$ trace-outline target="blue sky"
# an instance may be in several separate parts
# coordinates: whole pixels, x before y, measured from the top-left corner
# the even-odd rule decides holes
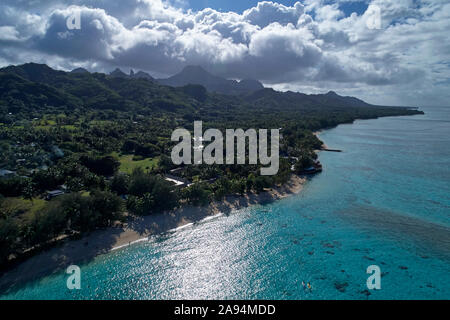
[[[199,65],[213,73],[223,77],[237,79],[250,78],[260,80],[265,86],[284,91],[288,90],[309,93],[323,93],[332,90],[340,94],[356,96],[372,103],[388,105],[447,105],[450,100],[450,1],[442,0],[303,0],[280,0],[272,2],[260,2],[253,0],[38,0],[30,1],[2,0],[0,4],[0,66],[30,62],[45,63],[56,69],[70,70],[81,66],[92,71],[109,72],[116,68],[142,70],[156,77],[165,77],[178,72],[188,65]],[[81,29],[74,30],[67,27],[67,20],[79,13],[81,20]]]

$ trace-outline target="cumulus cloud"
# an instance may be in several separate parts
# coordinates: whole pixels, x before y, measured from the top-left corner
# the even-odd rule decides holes
[[[124,27],[116,18],[110,16],[102,9],[94,9],[83,7],[70,7],[63,10],[58,9],[52,12],[47,21],[47,27],[44,34],[36,36],[30,40],[35,42],[36,47],[45,52],[70,57],[82,59],[95,59],[106,60],[114,58],[113,52],[119,50],[120,47],[125,47],[129,46],[131,32]],[[81,25],[81,30],[71,30],[67,28],[67,20],[78,13],[80,17]]]
[[[141,0],[108,1],[94,0],[49,0],[22,1],[4,0],[0,6],[0,64],[36,61],[67,69],[80,66],[106,72],[115,67],[143,69],[157,75],[170,75],[191,64],[200,65],[220,75],[232,78],[254,78],[279,89],[302,90],[309,92],[326,91],[331,89],[368,98],[370,102],[408,104],[422,100],[428,101],[435,91],[434,102],[441,103],[448,100],[450,48],[450,3],[437,0],[342,0],[333,2],[326,0],[307,0],[288,6],[269,1],[263,1],[242,13],[222,12],[209,8],[196,12],[188,9],[187,1]],[[340,4],[348,2],[360,2],[379,8],[381,13],[381,29],[368,28],[369,10],[360,14],[344,12]],[[81,14],[81,30],[69,30],[65,21],[77,11]],[[415,92],[412,97],[406,92]]]
[[[19,32],[12,26],[0,26],[0,41],[18,41],[20,40],[19,36]]]
[[[264,27],[274,22],[282,24],[286,24],[290,23],[295,24],[304,11],[304,6],[300,2],[296,2],[293,7],[288,7],[281,4],[271,2],[267,1],[263,1],[258,3],[256,7],[246,10],[243,14],[244,19],[252,24],[256,25],[260,27]]]

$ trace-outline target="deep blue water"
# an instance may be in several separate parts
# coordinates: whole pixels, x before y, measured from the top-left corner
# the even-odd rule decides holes
[[[450,299],[450,108],[423,108],[427,115],[422,116],[385,118],[355,122],[322,133],[321,137],[329,147],[343,149],[343,153],[320,153],[320,159],[324,165],[324,172],[310,180],[301,194],[267,205],[248,208],[173,232],[151,238],[149,242],[138,244],[97,258],[92,262],[82,266],[82,290],[70,292],[66,287],[66,275],[62,273],[38,280],[0,298],[17,299],[225,299]],[[366,285],[368,265],[378,265],[382,270],[381,290],[368,292]],[[305,291],[301,285],[302,281],[311,282],[312,292]]]

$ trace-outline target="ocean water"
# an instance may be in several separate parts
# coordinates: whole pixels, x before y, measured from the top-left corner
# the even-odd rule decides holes
[[[69,291],[66,286],[67,275],[62,272],[24,285],[0,297],[6,299],[450,299],[450,108],[422,108],[427,114],[409,117],[396,117],[359,121],[323,132],[321,137],[329,147],[343,149],[342,153],[320,153],[325,172],[312,178],[299,195],[269,204],[256,206],[221,216],[152,238],[148,241],[101,256],[81,267],[81,290]],[[369,275],[365,272],[371,264],[381,268],[381,290],[368,290],[366,284]],[[312,284],[312,290],[304,290],[302,281]]]

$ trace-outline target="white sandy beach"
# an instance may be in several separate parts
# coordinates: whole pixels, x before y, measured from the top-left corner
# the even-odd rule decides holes
[[[95,257],[140,241],[145,241],[149,236],[162,233],[194,223],[219,214],[226,214],[234,210],[254,205],[278,200],[301,191],[307,179],[293,174],[285,185],[266,190],[258,195],[253,193],[242,196],[230,196],[220,202],[213,202],[209,205],[204,207],[196,207],[188,206],[172,211],[145,217],[137,217],[120,226],[94,232],[78,240],[65,241],[56,247],[33,256],[13,269],[3,274],[0,279],[0,290],[4,291],[10,286],[19,282],[24,282],[59,271],[72,264],[87,262]]]

